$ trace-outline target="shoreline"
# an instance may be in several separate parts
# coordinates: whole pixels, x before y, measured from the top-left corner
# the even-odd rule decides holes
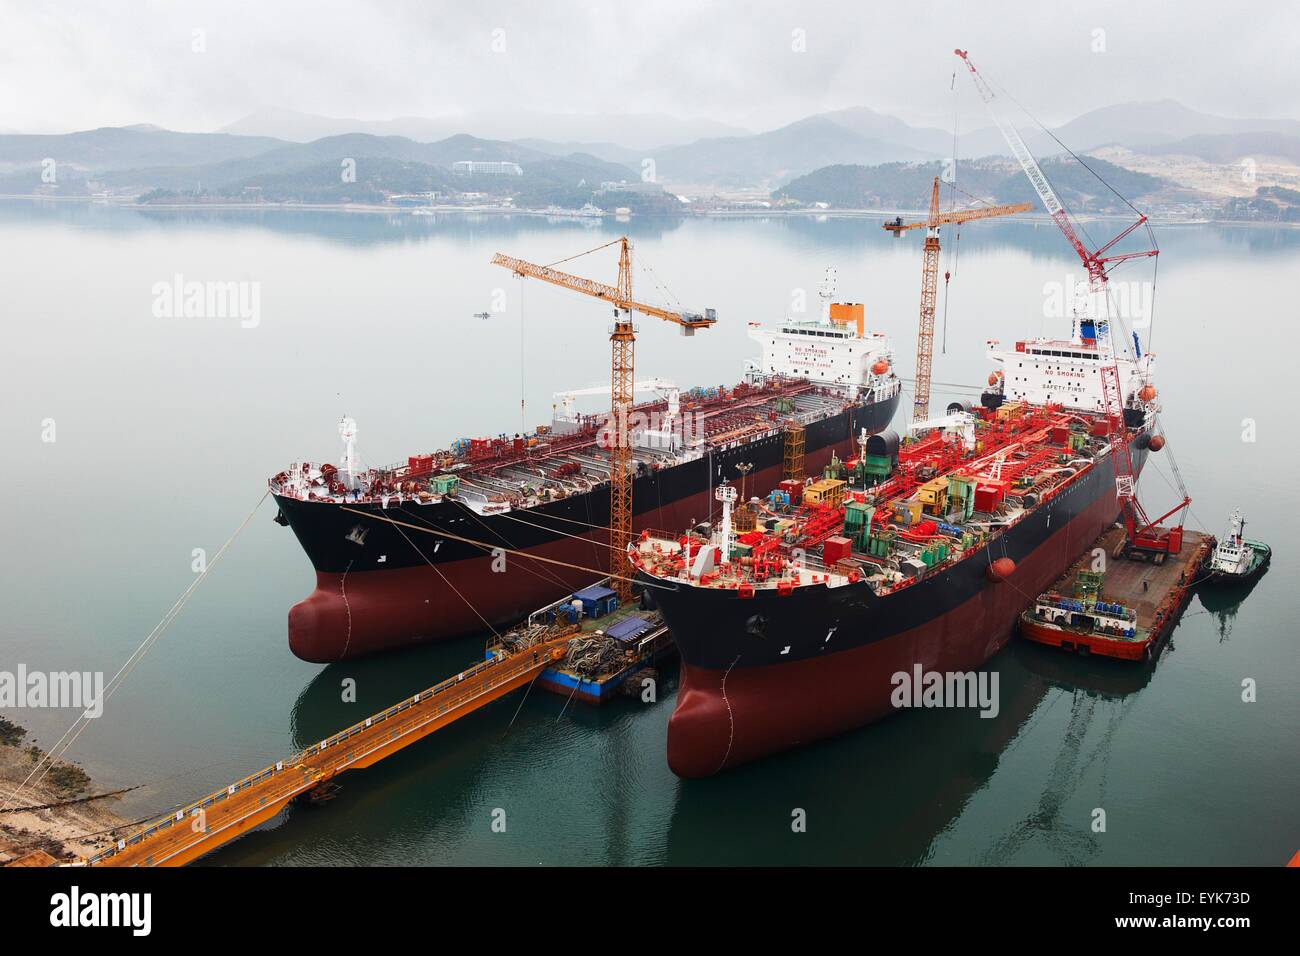
[[[885,219],[901,216],[905,219],[924,220],[928,210],[890,209],[754,209],[750,208],[682,212],[674,215],[658,213],[636,213],[622,216],[610,214],[600,217],[565,216],[543,210],[504,207],[499,205],[469,206],[440,205],[400,207],[363,203],[231,202],[138,204],[134,200],[85,196],[51,196],[27,194],[0,194],[0,202],[23,201],[37,203],[103,205],[121,209],[192,212],[197,211],[232,212],[299,211],[373,215],[382,214],[413,217],[413,210],[420,210],[427,215],[491,215],[555,220],[568,223],[627,223],[633,218],[648,220],[800,218]],[[1182,218],[1160,218],[1152,216],[1148,219],[1153,226],[1188,226],[1193,225],[1242,226],[1297,229],[1300,223],[1208,218],[1201,216]],[[1107,213],[1080,214],[1075,217],[1084,222],[1101,221],[1130,222],[1131,217]],[[1030,213],[1006,221],[1038,224],[1052,222],[1044,213]]]
[[[24,787],[13,807],[0,812],[0,867],[12,865],[29,866],[75,863],[111,838],[111,832],[130,823],[109,807],[125,790],[104,793],[81,767],[68,761],[56,760],[38,784]],[[45,753],[30,737],[24,728],[0,716],[0,807],[8,802]]]

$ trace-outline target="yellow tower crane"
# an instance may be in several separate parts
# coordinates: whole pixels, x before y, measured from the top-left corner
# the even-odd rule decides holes
[[[924,252],[914,394],[913,422],[926,421],[929,417],[933,339],[940,249],[939,232],[940,225],[959,223],[1029,211],[1033,205],[1029,203],[983,207],[945,213],[939,213],[939,177],[934,178],[928,218],[922,222],[904,223],[900,217],[884,224],[884,228],[897,236],[905,231],[921,228],[927,228]]]
[[[638,302],[632,299],[632,248],[627,236],[578,255],[586,255],[616,244],[621,246],[617,284],[613,286],[497,253],[490,263],[507,268],[519,276],[535,278],[609,302],[614,306],[614,324],[610,337],[612,349],[611,379],[610,517],[611,570],[615,570],[614,585],[621,603],[627,603],[631,596],[630,581],[625,573],[618,573],[616,563],[625,552],[632,536],[632,509],[631,446],[627,431],[628,414],[633,404],[635,332],[631,318],[632,310],[680,325],[683,335],[693,335],[696,329],[708,328],[716,322],[715,310],[706,309],[703,314],[672,310]]]

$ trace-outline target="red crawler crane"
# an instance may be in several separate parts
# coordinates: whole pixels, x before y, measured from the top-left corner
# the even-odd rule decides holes
[[[1123,253],[1111,253],[1115,246],[1148,222],[1147,217],[1139,213],[1138,219],[1107,242],[1093,251],[1080,237],[1081,233],[1016,129],[1002,119],[993,105],[994,92],[970,60],[966,51],[958,49],[955,53],[965,64],[976,88],[1047,212],[1080,258],[1088,276],[1089,307],[1096,324],[1098,349],[1101,353],[1101,377],[1104,409],[1115,472],[1117,497],[1122,506],[1128,549],[1160,555],[1177,552],[1181,547],[1182,527],[1162,528],[1160,522],[1188,508],[1191,500],[1184,491],[1182,502],[1156,520],[1150,521],[1137,499],[1129,444],[1123,416],[1123,398],[1109,316],[1095,305],[1106,300],[1106,286],[1109,272],[1122,261],[1158,256],[1157,248]]]

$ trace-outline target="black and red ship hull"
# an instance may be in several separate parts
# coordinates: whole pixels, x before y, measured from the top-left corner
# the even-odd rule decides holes
[[[879,597],[865,581],[836,587],[801,587],[784,596],[774,589],[757,589],[750,598],[735,590],[681,586],[639,573],[651,587],[682,655],[681,684],[668,732],[667,755],[671,769],[681,777],[701,777],[862,726],[892,713],[893,674],[912,674],[917,664],[926,672],[968,672],[980,668],[1009,641],[1020,613],[1068,567],[1120,515],[1112,462],[1108,456],[1081,474],[971,556],[908,587]],[[995,582],[988,571],[997,558],[1013,559],[1015,571]],[[1133,446],[1133,469],[1138,474],[1147,454],[1140,439]]]
[[[592,491],[518,511],[482,515],[458,499],[422,504],[410,500],[345,504],[275,495],[281,514],[308,555],[317,573],[315,590],[289,611],[288,642],[295,656],[313,662],[332,662],[402,647],[463,636],[512,623],[608,573],[609,488],[603,484]],[[747,494],[765,495],[782,479],[783,439],[781,433],[712,450],[696,460],[635,476],[633,486],[634,529],[683,529],[710,518],[717,506],[711,492],[722,480],[737,481],[740,462],[755,466],[745,479]],[[877,432],[888,426],[900,401],[897,394],[882,402],[856,404],[806,426],[806,467],[821,470],[833,454],[851,457],[859,431]]]

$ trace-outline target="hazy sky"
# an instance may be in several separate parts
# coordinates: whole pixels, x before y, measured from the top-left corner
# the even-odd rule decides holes
[[[770,128],[814,112],[860,104],[946,129],[951,126],[953,46],[966,47],[980,66],[1046,123],[1061,122],[1095,107],[1134,100],[1172,97],[1200,110],[1238,116],[1296,117],[1300,72],[1300,5],[1289,2],[1102,0],[1080,2],[969,0],[962,2],[710,2],[703,0],[576,2],[250,0],[112,3],[0,0],[0,130],[46,132],[143,122],[190,130],[212,130],[262,106],[365,119],[519,109],[566,112],[664,112],[680,116],[703,116],[756,129]],[[203,30],[204,52],[194,51],[194,30]],[[796,30],[803,31],[805,52],[796,52]]]

